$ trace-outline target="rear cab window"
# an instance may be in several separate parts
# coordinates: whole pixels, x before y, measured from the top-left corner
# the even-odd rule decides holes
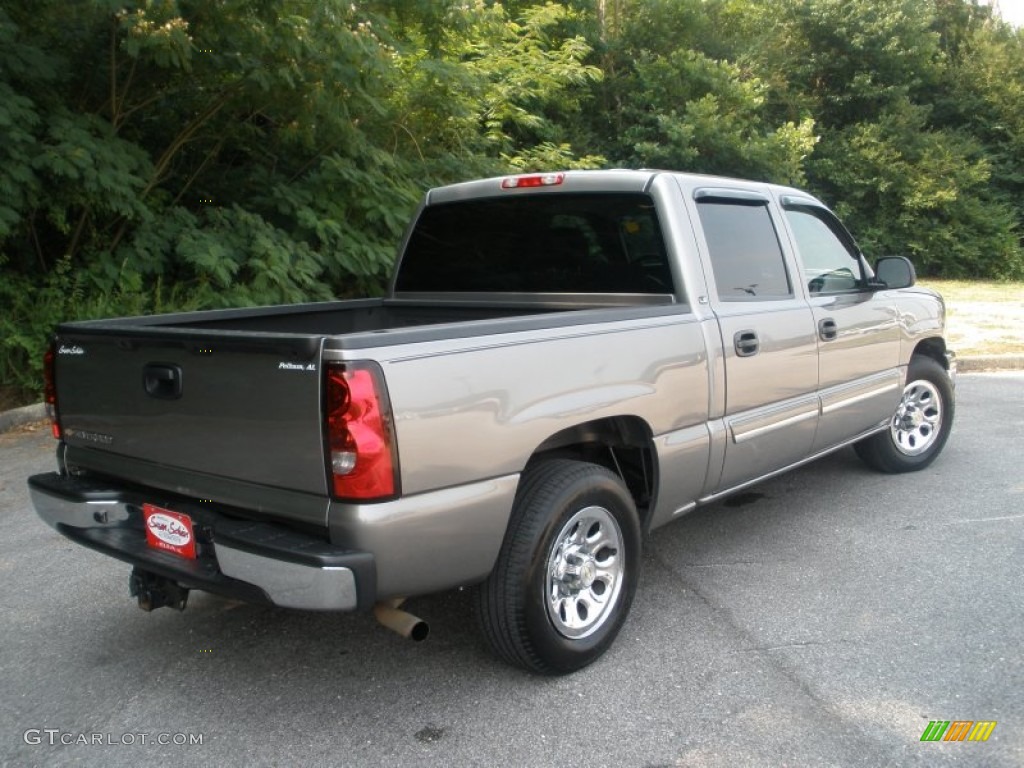
[[[643,193],[560,193],[474,199],[431,205],[424,208],[410,235],[396,278],[395,292],[418,293],[451,292],[665,294],[675,293],[663,236],[653,198]]]

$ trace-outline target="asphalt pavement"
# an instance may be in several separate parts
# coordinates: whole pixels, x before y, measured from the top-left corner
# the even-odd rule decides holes
[[[569,677],[541,679],[510,668],[489,657],[473,625],[468,591],[412,600],[408,608],[431,623],[430,639],[415,645],[381,628],[367,615],[313,614],[246,605],[195,592],[186,611],[141,612],[128,595],[128,566],[72,544],[41,522],[30,508],[24,478],[53,468],[53,441],[44,427],[0,434],[0,761],[6,765],[211,765],[715,767],[1024,765],[1024,474],[1021,469],[1024,422],[1024,372],[962,375],[954,431],[944,453],[928,470],[903,477],[874,474],[847,450],[701,510],[653,534],[631,617],[612,650],[594,665]],[[921,735],[931,721],[996,721],[985,742],[921,742]]]

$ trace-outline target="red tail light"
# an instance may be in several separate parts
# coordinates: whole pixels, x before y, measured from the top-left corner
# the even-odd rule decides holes
[[[358,500],[379,500],[396,496],[398,491],[396,446],[392,427],[390,406],[380,369],[373,363],[329,364],[325,369],[326,436],[329,477],[332,485],[332,494],[335,498]]]
[[[56,439],[61,439],[61,429],[59,421],[59,415],[54,371],[55,365],[55,348],[52,342],[44,356],[44,402],[47,415],[51,422],[52,435]]]

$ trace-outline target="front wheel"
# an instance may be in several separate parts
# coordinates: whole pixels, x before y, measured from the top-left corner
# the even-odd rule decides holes
[[[945,369],[931,357],[915,356],[911,360],[904,392],[887,429],[855,444],[856,453],[869,466],[882,472],[896,473],[920,470],[929,465],[943,449],[951,429],[955,404],[952,384]]]
[[[591,664],[612,644],[626,618],[636,589],[641,547],[639,521],[631,495],[617,476],[603,467],[579,461],[559,459],[540,463],[525,472],[515,501],[509,528],[494,570],[478,591],[478,613],[484,636],[498,656],[511,663],[544,674],[564,674]]]

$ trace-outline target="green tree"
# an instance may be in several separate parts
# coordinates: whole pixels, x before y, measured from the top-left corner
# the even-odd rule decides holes
[[[347,4],[289,2],[193,4],[157,1],[124,6],[110,2],[10,4],[0,19],[3,46],[0,121],[5,133],[2,186],[8,193],[0,213],[0,292],[4,307],[0,380],[30,388],[47,332],[57,320],[170,309],[322,299],[362,280],[374,285],[387,268],[381,245],[390,224],[389,252],[401,228],[400,217],[415,204],[408,192],[388,198],[396,212],[377,229],[361,230],[347,242],[348,231],[307,228],[288,200],[324,197],[324,174],[334,156],[346,151],[374,170],[374,183],[387,178],[362,129],[358,116],[383,111],[378,102],[393,66]],[[372,219],[383,195],[365,195],[337,172],[327,181],[351,209]]]
[[[804,165],[815,144],[814,123],[809,111],[778,121],[767,111],[768,86],[765,81],[721,55],[725,51],[714,31],[722,4],[697,0],[621,0],[600,31],[605,84],[596,90],[587,131],[593,142],[615,165],[658,167],[761,178],[780,182],[801,183],[804,179]]]
[[[518,6],[515,17],[496,4],[389,3],[293,0],[224,0],[214,3],[185,0],[90,0],[73,4],[11,0],[0,11],[0,299],[0,383],[34,389],[46,334],[57,320],[188,308],[290,302],[381,291],[406,222],[426,186],[479,173],[547,165],[593,165],[601,159],[577,155],[565,139],[559,120],[578,109],[578,94],[601,73],[584,61],[591,48],[569,29],[578,14],[556,3]]]
[[[1022,255],[1013,211],[1007,196],[991,183],[1000,166],[992,146],[964,117],[943,119],[944,103],[967,103],[966,92],[951,76],[951,49],[974,63],[973,41],[985,24],[970,23],[973,5],[969,0],[945,0],[939,5],[911,0],[885,4],[874,0],[787,0],[780,2],[729,0],[724,24],[741,66],[766,79],[768,111],[779,118],[811,112],[822,138],[806,165],[809,184],[840,211],[871,252],[910,254],[924,275],[1009,277],[1022,274]]]
[[[808,185],[836,207],[872,252],[912,254],[923,273],[953,276],[1024,277],[1024,34],[999,21],[981,0],[578,0],[559,2],[468,0],[218,0],[85,0],[78,2],[7,0],[0,9],[0,355],[0,386],[38,387],[38,361],[47,333],[59,319],[233,305],[284,302],[372,293],[382,288],[403,228],[426,186],[487,174],[560,167],[658,166]]]
[[[934,123],[966,133],[982,144],[991,169],[989,188],[991,196],[1002,203],[1001,208],[1011,213],[1017,238],[1024,238],[1024,31],[1015,29],[993,17],[989,7],[975,2],[948,2],[940,4],[938,21],[946,63],[945,74],[946,82],[935,103]],[[1017,258],[1000,265],[994,265],[985,272],[988,276],[1024,276],[1024,258],[1018,241]]]
[[[510,168],[523,170],[545,167],[594,167],[602,161],[600,157],[579,157],[567,139],[566,123],[578,115],[587,86],[602,79],[601,69],[585,62],[592,48],[583,37],[570,31],[581,15],[562,4],[523,5],[514,18],[504,6],[478,1],[474,3],[436,3],[414,15],[405,5],[397,58],[403,77],[392,101],[400,117],[396,142],[407,141],[421,158],[458,160],[463,177],[472,168],[491,173]]]

